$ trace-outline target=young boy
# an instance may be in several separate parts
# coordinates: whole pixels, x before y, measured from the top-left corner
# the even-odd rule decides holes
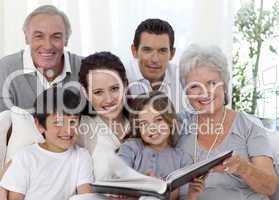
[[[2,178],[0,185],[8,191],[8,199],[11,200],[68,200],[72,195],[77,194],[92,193],[93,171],[92,160],[89,154],[86,150],[75,145],[75,131],[79,123],[80,115],[77,111],[80,103],[80,96],[69,90],[63,90],[55,87],[45,91],[36,98],[35,105],[35,112],[34,116],[37,127],[45,138],[45,143],[33,144],[22,149],[12,158],[12,162]]]

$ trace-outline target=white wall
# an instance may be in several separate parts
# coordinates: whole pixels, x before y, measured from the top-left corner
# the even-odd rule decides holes
[[[68,45],[71,50],[84,56],[101,50],[109,50],[118,55],[124,62],[131,58],[130,46],[136,26],[143,20],[150,17],[155,17],[164,19],[168,21],[172,24],[175,31],[177,53],[173,62],[177,62],[183,50],[191,43],[195,42],[205,44],[214,44],[220,46],[225,52],[229,58],[231,57],[232,41],[232,6],[233,2],[230,0],[194,0],[190,1],[172,0],[123,0],[119,1],[111,0],[32,0],[0,0],[0,9],[4,10],[0,14],[0,57],[15,52],[24,47],[24,36],[21,29],[25,16],[38,6],[44,4],[53,4],[64,11],[68,16],[72,24],[73,32]]]
[[[232,45],[232,41],[233,13],[233,1],[229,0],[195,0],[195,2],[193,10],[200,11],[193,13],[193,28],[190,35],[189,39],[189,43],[197,43],[207,45],[216,45],[223,49],[227,55],[227,56],[231,58]]]
[[[22,30],[22,24],[24,19],[27,13],[23,11],[26,10],[26,1],[24,0],[16,1],[18,0],[11,0],[7,1],[5,0],[1,0],[0,6],[1,4],[2,6],[2,12],[0,12],[1,25],[0,34],[0,38],[2,38],[0,48],[0,57],[4,55],[6,55],[15,52],[15,49],[20,49],[24,47],[24,38]],[[18,12],[20,10],[23,12]]]
[[[1,14],[0,15],[0,59],[2,54],[3,56],[4,52],[3,53],[4,49],[5,48],[2,48],[4,41],[4,37],[3,35],[4,33],[1,29],[5,28],[4,27],[4,20],[2,16],[1,15]],[[4,4],[3,0],[0,0],[0,12],[1,13],[5,13],[4,12]]]

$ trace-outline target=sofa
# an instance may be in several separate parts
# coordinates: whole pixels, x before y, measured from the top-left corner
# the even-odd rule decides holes
[[[269,132],[269,136],[271,147],[272,145],[273,153],[273,157],[274,167],[277,174],[278,176],[279,174],[279,132]],[[275,194],[272,195],[271,200],[279,200],[279,185],[278,183],[277,189],[275,193]]]
[[[42,136],[35,127],[33,117],[27,112],[17,107],[14,107],[10,110],[1,112],[0,115],[0,164],[2,168],[6,160],[8,160],[15,152],[17,150],[28,144],[31,144],[35,142],[41,142],[44,140]],[[272,132],[267,130],[269,137],[270,143],[273,150],[274,164],[275,169],[277,174],[279,175],[279,132]],[[7,132],[12,124],[13,129],[7,148]],[[276,193],[271,197],[271,200],[279,200],[279,184],[278,184]],[[260,120],[252,116],[251,115],[251,120],[256,120],[257,124],[261,124]],[[29,135],[22,135],[25,131]]]

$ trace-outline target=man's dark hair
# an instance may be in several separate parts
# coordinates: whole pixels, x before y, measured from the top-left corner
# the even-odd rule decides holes
[[[52,114],[71,115],[80,115],[82,108],[79,108],[81,101],[81,96],[79,92],[80,91],[74,91],[70,89],[64,89],[61,87],[54,87],[48,89],[44,91],[40,94],[37,97],[34,103],[34,107],[35,111],[33,115],[44,128],[46,128],[46,120],[48,116]]]
[[[162,34],[166,34],[169,36],[170,48],[171,49],[175,48],[174,47],[174,31],[171,25],[166,21],[159,19],[146,19],[146,20],[141,22],[138,26],[135,32],[133,43],[133,44],[137,50],[140,44],[140,38],[142,33],[145,32],[152,34],[160,35]]]

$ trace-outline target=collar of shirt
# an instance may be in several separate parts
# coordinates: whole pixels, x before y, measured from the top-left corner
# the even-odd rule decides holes
[[[31,49],[29,45],[27,45],[23,53],[23,73],[26,74],[37,74],[39,80],[44,87],[45,89],[49,88],[53,85],[58,83],[62,81],[66,78],[67,73],[71,73],[71,70],[69,56],[68,52],[64,50],[64,65],[62,73],[57,76],[53,81],[49,82],[48,81],[44,75],[36,68],[33,62],[31,55]]]
[[[146,84],[147,84],[151,91],[151,86],[149,80],[145,79],[142,74],[140,70],[139,65],[138,59],[133,59],[130,64],[130,72],[127,73],[129,73],[133,75],[134,76],[130,76],[131,78],[130,82],[137,82],[135,81],[143,82]],[[166,92],[167,89],[171,83],[171,81],[173,77],[171,67],[172,67],[170,63],[168,63],[165,74],[164,78],[159,89],[159,91]],[[174,78],[173,80],[175,80]]]

